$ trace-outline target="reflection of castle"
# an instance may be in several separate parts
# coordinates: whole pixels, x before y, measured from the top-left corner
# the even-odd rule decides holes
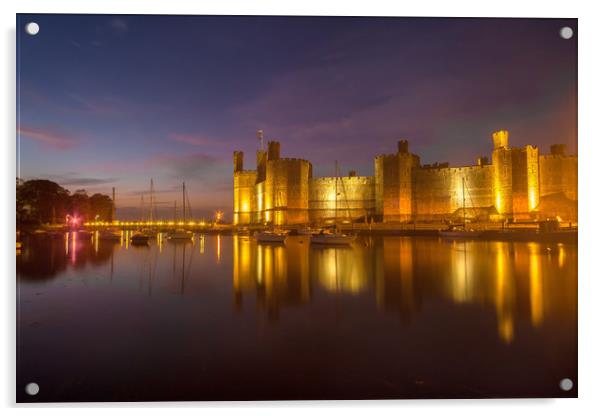
[[[481,308],[485,316],[495,316],[495,324],[499,338],[508,343],[513,341],[517,326],[522,322],[530,322],[532,327],[540,327],[545,321],[556,322],[560,319],[574,320],[577,283],[576,276],[577,247],[558,245],[551,251],[536,243],[479,242],[471,241],[445,241],[434,239],[416,239],[404,237],[385,237],[366,240],[352,248],[313,248],[301,237],[284,245],[257,244],[253,239],[234,235],[233,240],[233,282],[234,302],[237,309],[243,308],[246,302],[266,312],[270,320],[278,320],[282,310],[297,306],[310,307],[313,297],[320,298],[324,292],[335,298],[348,299],[355,297],[374,298],[378,309],[398,315],[401,321],[409,323],[428,308],[446,307],[452,304]],[[456,325],[455,319],[464,319],[461,308],[455,308],[456,313],[450,315],[448,325]],[[484,325],[490,325],[485,318]]]
[[[280,157],[280,143],[269,142],[267,151],[257,151],[257,170],[243,170],[243,152],[234,152],[234,224],[286,224],[319,223],[339,216],[354,219],[373,217],[387,221],[430,220],[462,215],[462,206],[467,207],[466,215],[486,220],[494,220],[507,218],[560,217],[567,220],[577,220],[577,156],[565,156],[565,145],[552,145],[550,155],[540,155],[538,148],[528,145],[522,148],[509,148],[507,130],[493,133],[493,147],[491,164],[486,157],[479,158],[475,166],[451,167],[447,164],[421,165],[419,156],[409,153],[408,141],[399,141],[397,154],[377,156],[374,161],[374,176],[356,176],[355,172],[338,179],[331,177],[313,178],[311,164],[308,160]]]

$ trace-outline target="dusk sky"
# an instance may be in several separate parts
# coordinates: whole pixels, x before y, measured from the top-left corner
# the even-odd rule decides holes
[[[567,40],[559,36],[560,27],[571,26],[577,34],[576,19],[461,19],[194,16],[18,15],[18,130],[21,178],[50,178],[72,191],[78,189],[109,194],[116,186],[118,217],[138,216],[141,192],[148,192],[150,177],[154,178],[157,197],[164,217],[171,216],[173,201],[178,198],[182,179],[187,183],[194,217],[209,217],[215,209],[223,209],[231,219],[232,199],[232,150],[244,150],[246,170],[255,168],[256,130],[264,129],[266,140],[280,140],[282,155],[311,160],[315,176],[333,175],[335,159],[343,172],[354,168],[361,175],[373,175],[373,156],[396,151],[396,141],[404,137],[423,163],[448,162],[453,165],[473,165],[479,155],[491,155],[491,133],[498,129],[509,129],[511,146],[534,144],[547,154],[551,143],[566,143],[569,153],[577,153],[577,37]],[[37,36],[26,35],[22,29],[28,21],[38,22],[41,30]]]

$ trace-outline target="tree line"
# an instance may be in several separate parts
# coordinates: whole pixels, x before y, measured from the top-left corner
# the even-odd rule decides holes
[[[79,189],[73,193],[52,181],[40,179],[36,179],[25,181],[17,179],[16,198],[16,208],[17,224],[30,224],[35,225],[65,223],[67,216],[79,218],[83,221],[90,221],[96,219],[100,221],[112,221],[114,213],[114,203],[110,196],[98,193],[89,196],[85,189]]]

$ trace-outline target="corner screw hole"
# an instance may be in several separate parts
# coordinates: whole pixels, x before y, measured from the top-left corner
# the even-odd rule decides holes
[[[33,396],[37,395],[39,392],[40,388],[38,384],[33,382],[32,383],[28,383],[25,387],[25,390],[28,395]]]
[[[560,381],[560,387],[563,391],[567,391],[567,392],[573,389],[573,381],[569,378],[565,378]]]
[[[33,36],[38,34],[40,28],[38,24],[34,22],[30,22],[26,24],[25,29],[26,33]]]
[[[567,40],[572,38],[573,36],[573,30],[571,27],[565,26],[560,29],[560,35],[563,39]]]

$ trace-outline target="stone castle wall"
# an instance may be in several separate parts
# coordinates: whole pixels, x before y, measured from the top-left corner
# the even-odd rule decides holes
[[[439,167],[419,168],[414,171],[415,215],[416,220],[432,220],[446,218],[451,214],[459,217],[464,215],[462,208],[466,207],[466,217],[471,218],[478,218],[482,212],[493,205],[493,165],[479,165],[463,167]]]
[[[333,221],[335,218],[353,220],[371,217],[375,212],[375,196],[374,177],[360,176],[349,176],[347,177],[331,177],[311,178],[309,186],[309,219],[311,223],[319,223]]]
[[[462,218],[489,220],[516,219],[559,216],[576,220],[577,182],[577,156],[564,156],[564,145],[553,145],[551,155],[540,155],[538,148],[529,145],[521,148],[509,147],[507,130],[493,133],[493,147],[490,164],[483,156],[475,166],[451,167],[447,164],[421,165],[419,157],[409,152],[407,140],[398,141],[398,153],[378,156],[374,158],[374,176],[357,176],[312,178],[312,164],[306,160],[280,157],[280,146],[278,142],[268,142],[268,151],[257,151],[257,171],[243,170],[243,153],[234,152],[234,224],[321,224],[331,222],[335,219],[354,221],[370,220],[389,222],[447,220]]]
[[[564,156],[564,147],[552,146],[552,153],[548,155],[539,155],[539,184],[540,202],[537,208],[539,215],[543,217],[560,217],[568,221],[577,221],[578,208],[577,204],[578,196],[578,173],[577,156]]]
[[[542,197],[552,194],[559,193],[564,193],[568,199],[577,201],[578,197],[577,174],[577,156],[551,155],[543,155],[539,156],[540,188],[539,190]]]

